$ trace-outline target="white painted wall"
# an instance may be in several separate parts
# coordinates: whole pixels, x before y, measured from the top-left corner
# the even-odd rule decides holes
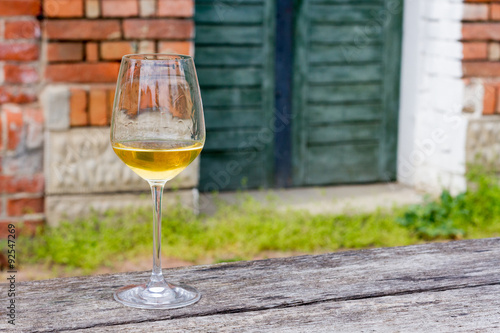
[[[465,189],[465,148],[468,116],[462,113],[465,97],[465,90],[461,63],[462,53],[460,20],[463,14],[463,2],[455,0],[405,0],[403,34],[401,93],[399,121],[398,164],[398,181],[432,193],[439,193],[444,187],[455,193]]]
[[[422,31],[420,18],[421,2],[413,0],[405,0],[403,18],[403,32],[402,55],[399,117],[398,136],[398,181],[409,185],[413,185],[416,166],[409,162],[409,157],[414,148],[415,124],[416,120],[418,97],[418,85],[420,81],[419,70],[421,63],[419,55],[421,32]]]

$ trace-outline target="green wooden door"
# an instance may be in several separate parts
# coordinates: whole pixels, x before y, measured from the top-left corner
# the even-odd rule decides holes
[[[396,151],[401,39],[401,21],[402,5],[401,0],[297,0],[296,7],[294,77],[293,124],[293,185],[315,185],[383,181],[393,180],[396,175]]]
[[[205,110],[207,133],[207,142],[201,158],[200,191],[227,190],[241,188],[270,187],[274,185],[274,135],[273,131],[275,82],[283,82],[282,78],[274,76],[274,50],[283,45],[283,35],[275,37],[276,6],[277,1],[297,1],[294,9],[295,23],[293,78],[292,147],[292,181],[294,186],[383,181],[393,180],[396,175],[396,150],[400,63],[402,0],[196,0],[196,40],[195,56]]]
[[[269,130],[273,118],[274,72],[273,67],[274,41],[274,0],[196,0],[196,21],[195,57],[205,112],[207,132],[207,141],[201,157],[200,180],[200,191],[226,190],[244,187],[266,187],[272,185],[273,167],[272,163],[273,145],[273,137]]]

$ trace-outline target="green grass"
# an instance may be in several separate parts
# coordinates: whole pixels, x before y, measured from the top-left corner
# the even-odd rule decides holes
[[[215,262],[249,259],[265,251],[324,252],[347,248],[356,248],[403,245],[418,242],[418,238],[411,235],[406,228],[395,223],[392,213],[382,212],[352,216],[315,215],[296,211],[280,212],[272,207],[265,207],[248,197],[240,206],[221,205],[214,216],[197,216],[185,209],[175,208],[164,213],[162,229],[164,252],[173,257],[194,262],[210,258]],[[103,216],[95,215],[72,222],[64,222],[57,228],[47,228],[36,237],[22,239],[19,247],[27,252],[21,256],[27,262],[38,262],[43,261],[91,270],[101,265],[111,265],[114,261],[123,259],[137,253],[149,253],[152,240],[151,221],[152,217],[149,210],[131,210],[121,213],[109,211]]]
[[[239,206],[221,205],[214,216],[198,216],[185,209],[173,208],[163,213],[163,250],[170,256],[193,262],[210,260],[216,262],[249,259],[265,251],[300,252],[310,253],[360,248],[407,245],[432,240],[491,237],[500,235],[500,189],[497,178],[490,174],[472,172],[469,176],[471,190],[454,197],[445,191],[437,200],[427,200],[424,204],[364,214],[314,215],[306,212],[290,211],[282,212],[271,206],[263,206],[249,197]],[[110,211],[103,215],[94,214],[89,217],[72,222],[64,222],[57,228],[48,227],[33,238],[21,238],[19,246],[23,251],[20,256],[25,263],[43,262],[81,268],[89,272],[102,265],[109,265],[139,253],[150,253],[152,238],[151,223],[152,215],[150,210],[130,210],[121,212]]]

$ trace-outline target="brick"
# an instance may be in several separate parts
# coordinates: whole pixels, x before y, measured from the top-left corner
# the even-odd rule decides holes
[[[86,60],[89,62],[97,62],[99,59],[98,44],[93,42],[88,42],[86,45]]]
[[[497,84],[496,91],[496,103],[495,112],[496,114],[500,114],[500,86],[498,85]]]
[[[114,104],[115,90],[116,89],[109,89],[111,90],[107,90],[107,117],[108,123],[110,122],[112,114]]]
[[[0,193],[6,193],[10,194],[17,193],[43,193],[44,187],[44,176],[40,172],[40,174],[18,177],[20,176],[5,176],[7,175],[0,176]]]
[[[156,0],[139,0],[140,14],[141,17],[150,17],[155,15],[156,9]]]
[[[0,0],[0,16],[13,16],[28,15],[35,16],[40,14],[41,5],[40,0],[22,0],[24,1],[16,0]]]
[[[167,42],[159,42],[158,45],[158,52],[161,53],[174,53],[188,55],[193,55],[194,47],[192,42],[186,41],[169,41]]]
[[[0,151],[3,151],[4,147],[3,144],[3,133],[7,130],[2,127],[3,124],[2,119],[3,118],[2,115],[1,108],[0,111]],[[3,187],[1,185],[0,187],[0,192]],[[0,160],[0,170],[1,168],[1,158]],[[0,99],[0,101],[0,106],[2,103]],[[0,178],[1,176],[1,169],[0,171]],[[0,207],[1,205],[1,198],[0,200]],[[1,211],[0,214],[1,216]]]
[[[86,0],[85,3],[85,7],[86,17],[89,18],[98,18],[100,15],[100,5],[99,0]]]
[[[37,72],[34,66],[30,65],[23,65],[5,64],[4,67],[5,83],[34,83],[38,82],[39,77]]]
[[[463,45],[463,59],[466,60],[476,60],[487,59],[488,57],[488,44],[485,42],[464,42]]]
[[[105,42],[101,43],[100,54],[102,59],[107,60],[120,60],[124,55],[138,52],[137,51],[137,43],[124,41],[117,42]]]
[[[26,198],[12,199],[8,199],[7,204],[7,212],[9,216],[18,216],[35,213],[40,213],[44,211],[43,201],[44,202],[43,196],[40,198]]]
[[[462,28],[462,38],[465,40],[500,40],[500,23],[463,23]]]
[[[14,103],[20,104],[36,102],[37,98],[36,94],[28,92],[27,93],[23,92],[16,92],[12,95],[12,99],[11,102]]]
[[[5,35],[5,39],[31,39],[40,37],[40,26],[38,21],[32,20],[21,20],[17,21],[5,21],[5,29],[4,31]]]
[[[108,124],[107,117],[107,101],[106,90],[100,89],[91,89],[89,96],[89,121],[90,125],[99,126],[104,126]]]
[[[194,32],[194,26],[193,21],[189,20],[163,19],[127,19],[123,21],[124,34],[125,38],[134,38],[165,39],[189,39],[193,38]]]
[[[493,20],[500,20],[500,4],[496,3],[492,3],[491,5],[490,3],[490,19]]]
[[[463,71],[463,75],[467,77],[491,77],[500,76],[500,62],[492,62],[470,61],[466,61],[468,62],[463,62],[462,67]]]
[[[71,91],[70,104],[70,126],[84,126],[88,125],[88,116],[87,107],[88,103],[87,98],[87,92],[82,89],[77,89],[76,88],[69,90]]]
[[[16,191],[11,190],[15,187],[12,186],[13,181],[11,180],[14,179],[14,176],[2,175],[0,173],[0,194],[7,193],[14,193],[18,191]],[[1,212],[0,214],[1,216]]]
[[[44,116],[43,111],[39,108],[28,108],[24,110],[25,136],[25,145],[27,149],[37,149],[42,148],[43,144],[44,135],[43,131],[44,123]]]
[[[36,95],[32,92],[24,91],[25,87],[5,87],[0,86],[0,104],[12,103],[21,104],[34,102],[36,99]]]
[[[45,78],[50,82],[62,82],[85,83],[110,82],[116,82],[119,69],[119,63],[106,63],[87,63],[65,64],[51,64],[46,67]]]
[[[7,131],[7,140],[5,144],[8,150],[16,150],[18,146],[21,142],[23,133],[23,117],[22,110],[18,107],[14,105],[8,107],[4,107],[4,111],[5,115],[4,121],[6,122],[5,126]]]
[[[19,230],[20,222],[18,219],[14,218],[9,218],[7,219],[3,218],[1,219],[0,220],[0,239],[7,239],[9,234],[8,227],[9,224],[13,224],[16,226],[15,231],[15,237],[17,238],[19,235]],[[0,254],[0,269],[2,270],[7,267],[8,263],[9,262],[5,259],[4,254]]]
[[[488,48],[488,59],[491,61],[499,61],[500,59],[500,43],[489,43]]]
[[[47,59],[49,62],[66,61],[79,61],[83,60],[83,47],[82,43],[48,43],[47,48]]]
[[[483,108],[483,114],[486,115],[494,114],[495,113],[496,105],[497,93],[498,87],[494,84],[484,84]]]
[[[0,60],[26,61],[37,60],[39,55],[39,50],[38,46],[34,43],[24,42],[18,42],[14,43],[8,42],[0,42]]]
[[[463,9],[462,20],[471,21],[484,21],[488,20],[489,16],[489,8],[488,4],[475,4],[465,3]]]
[[[158,16],[165,17],[192,17],[194,13],[194,0],[158,0]]]
[[[102,17],[129,17],[138,16],[139,13],[138,2],[137,0],[121,0],[119,3],[115,0],[101,0],[102,8]]]
[[[83,0],[43,0],[43,12],[45,17],[54,18],[83,17]]]
[[[121,37],[120,21],[116,20],[87,20],[70,19],[66,20],[48,20],[44,21],[44,26],[43,33],[44,37],[51,39],[70,40],[97,40],[116,39]]]

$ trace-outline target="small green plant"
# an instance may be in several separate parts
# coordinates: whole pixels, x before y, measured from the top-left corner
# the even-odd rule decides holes
[[[455,196],[445,190],[437,200],[426,200],[423,204],[413,205],[400,217],[396,220],[399,224],[412,230],[417,236],[426,240],[441,239],[473,238],[499,236],[500,230],[500,188],[498,176],[493,172],[479,166],[471,166],[467,176],[468,184],[468,190]]]
[[[464,231],[456,226],[456,221],[455,219],[458,214],[468,215],[469,213],[465,199],[465,193],[454,197],[446,190],[442,192],[439,199],[435,201],[428,200],[423,204],[414,205],[410,206],[403,216],[396,219],[399,224],[412,230],[420,237],[427,240],[439,238],[458,238],[463,237]]]

